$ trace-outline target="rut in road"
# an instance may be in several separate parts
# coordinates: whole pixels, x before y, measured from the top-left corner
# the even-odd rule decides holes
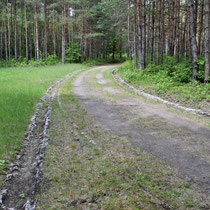
[[[49,136],[48,131],[50,123],[51,109],[52,111],[51,104],[56,94],[58,86],[63,83],[75,74],[83,70],[78,70],[69,74],[62,78],[51,86],[50,86],[45,94],[42,98],[40,102],[36,104],[36,110],[34,114],[31,119],[27,133],[22,145],[22,148],[18,151],[16,151],[16,157],[10,165],[8,172],[0,191],[0,209],[11,210],[16,210],[21,209],[32,210],[36,209],[36,203],[34,199],[36,192],[40,190],[42,178],[42,168],[44,160],[45,155],[45,151],[48,144]]]
[[[119,136],[122,136],[128,138],[132,144],[141,148],[147,151],[153,155],[166,162],[167,165],[177,169],[178,175],[186,180],[197,183],[201,190],[207,192],[209,191],[210,183],[210,158],[209,154],[210,142],[210,131],[208,127],[202,126],[196,121],[186,117],[182,116],[178,113],[170,111],[165,105],[149,101],[142,97],[136,96],[130,93],[126,90],[116,84],[111,76],[111,68],[116,66],[104,66],[84,72],[78,76],[74,82],[74,93],[84,105],[89,115],[93,116],[97,120]]]

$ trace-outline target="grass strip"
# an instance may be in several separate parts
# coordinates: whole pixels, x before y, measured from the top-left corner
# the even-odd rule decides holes
[[[166,100],[191,108],[200,109],[206,112],[210,113],[209,101],[210,103],[210,96],[209,92],[210,88],[210,84],[205,85],[197,81],[193,81],[189,80],[190,81],[181,80],[183,76],[180,72],[184,71],[181,66],[172,65],[168,66],[165,64],[158,66],[147,67],[144,71],[140,71],[134,68],[133,63],[127,62],[120,67],[118,73],[121,78],[128,83],[146,93],[158,96]],[[173,68],[177,69],[172,73],[174,74],[170,73],[171,72]]]
[[[71,65],[60,65],[39,67],[15,68],[1,68],[0,71],[0,182],[1,184],[1,179],[4,174],[3,167],[8,159],[12,158],[16,149],[18,149],[20,146],[31,117],[35,107],[34,106],[40,99],[50,85],[57,80],[75,70],[79,69],[84,68],[84,66],[75,64]]]

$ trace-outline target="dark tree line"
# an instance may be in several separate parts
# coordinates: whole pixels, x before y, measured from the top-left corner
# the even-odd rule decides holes
[[[201,55],[205,58],[205,82],[207,82],[209,77],[210,60],[209,9],[210,4],[209,0],[110,0],[108,1],[98,0],[3,0],[0,3],[0,60],[6,60],[9,64],[13,58],[17,61],[25,58],[26,62],[33,59],[39,63],[41,55],[46,61],[49,55],[53,55],[54,59],[60,58],[64,64],[72,54],[77,54],[77,61],[89,60],[100,58],[106,59],[110,57],[113,59],[126,55],[130,60],[134,59],[136,68],[143,70],[149,62],[159,64],[163,63],[164,55],[175,56],[178,63],[185,57],[192,61],[193,65],[193,78],[195,81],[199,66],[198,60]]]
[[[198,59],[199,56],[205,56],[205,82],[207,82],[209,77],[209,64],[210,56],[209,51],[210,47],[209,42],[209,7],[210,3],[209,0],[189,0],[185,1],[175,0],[152,0],[148,1],[144,0],[135,0],[134,2],[130,1],[128,3],[133,3],[134,11],[134,54],[135,64],[137,68],[144,69],[145,67],[145,56],[148,52],[150,55],[150,63],[155,60],[156,64],[163,63],[163,55],[167,54],[171,56],[176,56],[178,62],[180,62],[180,58],[186,56],[193,62],[193,79],[196,80],[196,76],[199,68]]]

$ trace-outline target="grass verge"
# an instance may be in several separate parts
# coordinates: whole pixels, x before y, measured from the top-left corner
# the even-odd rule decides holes
[[[39,209],[141,209],[171,209],[208,208],[207,200],[205,200],[205,195],[200,194],[195,187],[177,177],[172,169],[167,168],[153,157],[138,148],[132,147],[127,140],[115,136],[99,124],[91,119],[72,92],[71,82],[67,82],[60,90],[60,100],[62,104],[62,110],[56,100],[53,105],[52,122],[50,132],[50,144],[47,150],[46,159],[44,166],[44,178],[43,182],[45,187],[42,192],[38,197]],[[91,143],[88,138],[81,134],[87,132],[89,136],[96,144]],[[72,125],[72,120],[76,123],[79,129]]]
[[[30,116],[32,115],[34,108],[35,103],[39,101],[41,97],[46,91],[49,86],[54,82],[64,76],[77,69],[84,68],[84,66],[74,64],[76,65],[59,65],[53,66],[18,68],[1,68],[0,71],[0,184],[1,182],[1,175],[5,175],[4,174],[3,168],[7,160],[13,157],[15,150],[20,147],[21,143],[30,120]]]
[[[145,92],[150,94],[159,96],[164,99],[189,107],[202,109],[203,111],[210,112],[210,96],[209,94],[210,84],[205,85],[201,83],[196,81],[192,82],[189,72],[191,69],[184,66],[185,64],[179,64],[168,63],[157,66],[154,65],[150,67],[148,66],[145,70],[140,72],[139,70],[135,69],[133,63],[128,61],[124,65],[120,67],[118,73],[120,77],[128,83],[135,87],[140,89]]]

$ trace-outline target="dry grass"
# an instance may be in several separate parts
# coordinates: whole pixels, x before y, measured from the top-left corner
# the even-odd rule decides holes
[[[60,100],[64,109],[59,108],[57,100],[54,104],[51,129],[50,134],[51,142],[48,148],[46,160],[44,167],[44,180],[45,188],[38,197],[39,209],[188,209],[194,209],[202,207],[207,207],[207,200],[199,193],[195,187],[177,177],[172,169],[167,168],[153,157],[138,148],[131,146],[127,140],[115,136],[107,130],[87,116],[86,112],[73,95],[71,91],[71,85],[68,81],[60,90]],[[89,137],[94,140],[95,144],[91,143],[89,138],[84,137],[83,132],[88,133]],[[72,125],[71,119],[76,123],[79,129]]]

